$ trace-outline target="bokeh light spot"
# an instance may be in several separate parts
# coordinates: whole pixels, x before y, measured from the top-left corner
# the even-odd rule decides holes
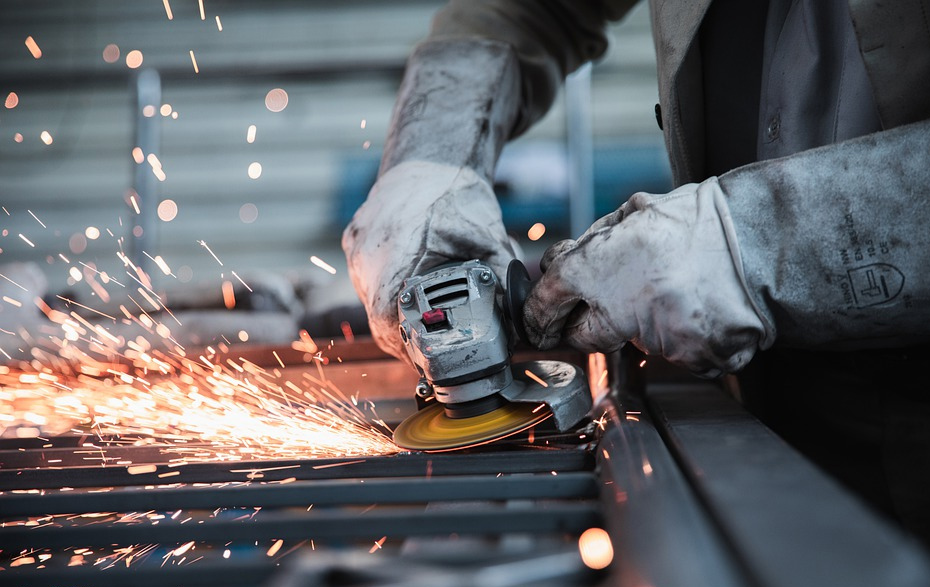
[[[607,532],[600,528],[590,528],[583,533],[579,538],[578,544],[582,560],[587,567],[594,569],[603,569],[610,565],[613,559],[613,547],[609,536]]]
[[[69,248],[72,253],[77,254],[81,254],[86,250],[87,246],[87,239],[83,233],[75,233],[70,237],[69,242]]]
[[[105,62],[110,63],[115,63],[119,59],[120,55],[120,50],[118,46],[114,44],[108,44],[104,49],[102,55]]]
[[[280,88],[275,88],[268,92],[265,98],[265,104],[267,109],[272,112],[280,112],[284,110],[288,103],[288,95],[286,91]]]
[[[239,211],[239,218],[243,223],[248,224],[255,222],[258,217],[258,209],[256,205],[252,203],[247,203],[242,205]]]
[[[176,218],[178,211],[178,207],[175,201],[169,199],[165,199],[159,203],[157,211],[159,219],[165,222],[169,222]]]
[[[532,241],[536,241],[540,239],[546,232],[546,228],[544,224],[538,222],[531,226],[527,233],[528,238]]]
[[[126,56],[126,63],[129,68],[133,69],[137,68],[141,66],[143,62],[143,55],[141,51],[137,50],[131,50]]]

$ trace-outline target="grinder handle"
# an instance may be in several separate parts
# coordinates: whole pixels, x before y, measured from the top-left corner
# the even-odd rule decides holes
[[[533,284],[525,266],[521,261],[514,259],[509,264],[507,270],[504,297],[504,306],[505,318],[510,322],[520,341],[526,344],[530,344],[525,332],[525,326],[523,316],[523,310],[524,304]]]

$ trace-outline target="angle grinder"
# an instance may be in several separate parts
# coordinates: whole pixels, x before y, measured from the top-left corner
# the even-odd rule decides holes
[[[394,442],[404,448],[434,452],[458,449],[492,442],[528,429],[551,417],[559,431],[567,431],[589,413],[592,400],[583,371],[571,363],[543,360],[510,364],[516,340],[523,337],[522,306],[530,287],[530,278],[522,263],[514,260],[507,269],[506,286],[502,286],[491,268],[478,260],[440,266],[426,274],[407,278],[398,299],[400,334],[409,356],[421,376],[415,390],[420,410],[399,424],[394,433]]]

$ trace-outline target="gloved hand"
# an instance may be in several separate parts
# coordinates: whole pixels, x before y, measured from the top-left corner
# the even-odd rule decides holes
[[[648,354],[657,354],[706,378],[742,369],[758,349],[768,348],[774,341],[774,330],[747,294],[738,245],[724,194],[715,177],[700,184],[688,184],[664,195],[637,193],[615,212],[600,219],[576,241],[562,241],[549,249],[543,259],[544,274],[529,294],[523,311],[529,341],[544,349],[553,347],[562,340],[581,350],[609,352],[619,349],[628,340]]]
[[[502,279],[513,253],[490,182],[500,149],[515,127],[521,102],[518,64],[512,47],[505,43],[475,39],[430,40],[420,45],[410,57],[396,104],[377,182],[343,234],[343,245],[352,282],[367,312],[373,337],[382,349],[409,362],[399,335],[397,301],[404,280],[450,261],[480,260],[490,265]]]
[[[446,262],[479,259],[490,265],[500,278],[506,275],[507,265],[515,256],[504,228],[500,209],[491,186],[472,169],[422,161],[400,163],[383,174],[373,187],[366,201],[356,213],[343,235],[343,248],[347,255],[350,277],[367,311],[373,337],[382,349],[399,358],[410,361],[398,333],[397,297],[406,278],[419,274]]]

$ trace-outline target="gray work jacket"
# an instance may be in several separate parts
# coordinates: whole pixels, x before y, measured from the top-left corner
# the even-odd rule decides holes
[[[508,42],[517,49],[523,78],[524,101],[517,133],[521,132],[547,112],[564,77],[587,61],[598,59],[608,47],[604,29],[608,21],[621,19],[638,0],[560,0],[556,1],[454,0],[435,17],[431,37],[438,38],[477,36]],[[871,0],[849,0],[850,13],[884,130],[930,117],[930,3],[926,0],[896,0],[888,3]],[[649,0],[658,65],[658,84],[665,139],[676,185],[704,179],[704,122],[701,59],[696,38],[711,0]]]

